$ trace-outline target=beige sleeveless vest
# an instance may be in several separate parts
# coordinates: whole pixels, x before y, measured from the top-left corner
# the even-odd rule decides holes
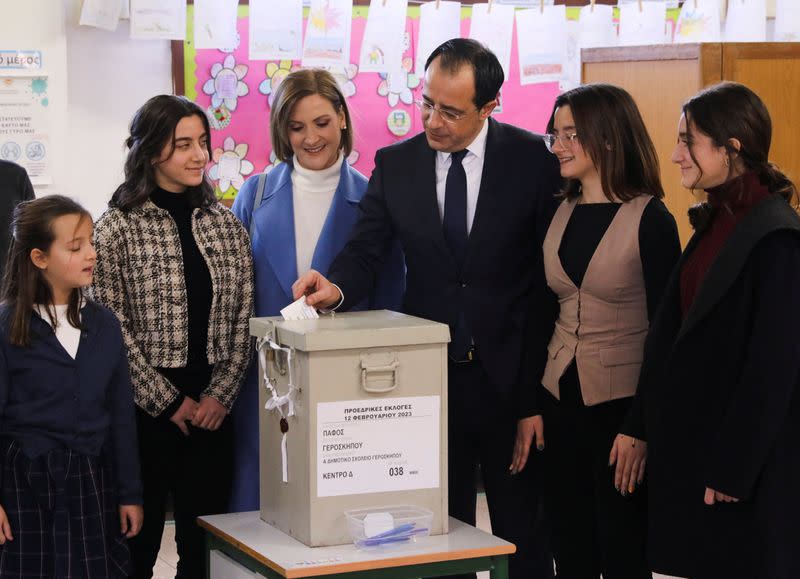
[[[584,403],[588,406],[634,395],[638,381],[648,323],[646,294],[639,250],[639,226],[643,211],[653,196],[642,195],[622,204],[597,247],[586,271],[581,287],[576,287],[562,267],[558,253],[564,232],[578,200],[566,200],[560,205],[550,225],[543,246],[545,272],[548,285],[559,298],[560,310],[554,333],[548,346],[548,357],[542,383],[555,397],[559,399],[559,380],[574,358],[576,363]]]

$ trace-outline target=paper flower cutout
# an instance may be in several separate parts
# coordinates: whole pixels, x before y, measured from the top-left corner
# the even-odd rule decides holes
[[[226,137],[223,143],[223,147],[214,149],[213,154],[214,165],[209,169],[209,176],[218,183],[218,190],[226,197],[231,185],[237,192],[244,182],[246,176],[254,171],[254,165],[245,159],[249,146],[244,143],[236,144],[232,137]]]
[[[380,96],[386,97],[390,106],[394,107],[401,101],[406,104],[411,104],[413,100],[412,90],[420,85],[421,80],[417,75],[412,72],[412,59],[407,57],[402,60],[402,69],[396,73],[380,73],[381,81],[378,87],[377,91]]]
[[[358,65],[354,63],[350,63],[346,66],[338,65],[332,65],[325,68],[333,75],[343,94],[346,98],[350,98],[356,94],[356,86],[353,80],[358,73]]]
[[[269,164],[265,167],[264,172],[267,173],[276,168],[282,161],[278,160],[274,152],[275,151],[270,151],[269,158]]]
[[[300,68],[293,65],[292,60],[282,60],[277,63],[273,62],[267,63],[265,70],[267,78],[260,83],[258,91],[268,96],[268,104],[271,109],[275,97],[275,93],[278,87],[283,80],[291,72]]]
[[[229,111],[235,111],[238,101],[238,97],[247,95],[249,91],[247,84],[242,81],[248,71],[248,66],[244,64],[236,64],[234,56],[230,53],[224,60],[222,64],[218,63],[213,64],[210,72],[212,78],[208,79],[203,86],[203,92],[212,96],[211,102],[213,107],[219,107],[223,102]]]

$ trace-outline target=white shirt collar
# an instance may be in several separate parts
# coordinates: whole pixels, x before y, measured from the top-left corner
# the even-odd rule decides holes
[[[468,152],[480,158],[484,157],[489,124],[488,119],[483,122],[483,126],[475,138],[466,148]],[[440,163],[447,161],[452,153],[448,152],[437,151],[438,159]]]

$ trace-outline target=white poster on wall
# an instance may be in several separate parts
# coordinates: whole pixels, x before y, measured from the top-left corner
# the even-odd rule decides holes
[[[505,79],[509,77],[514,19],[514,7],[509,5],[489,4],[473,4],[472,9],[472,14],[469,37],[487,46],[497,57],[504,71]]]
[[[721,23],[719,5],[719,0],[689,0],[684,3],[677,22],[674,39],[674,43],[720,42],[721,38]]]
[[[517,34],[521,85],[559,81],[567,77],[567,62],[568,34],[566,16],[566,5],[544,5],[543,7],[520,10],[516,11]]]
[[[294,60],[302,57],[302,26],[303,0],[250,0],[249,7],[249,60]]]
[[[230,50],[238,46],[239,40],[237,29],[237,14],[238,0],[194,0],[194,35],[195,49],[217,49]]]
[[[766,0],[729,0],[725,28],[725,40],[729,42],[766,42]]]
[[[184,40],[186,36],[186,0],[131,0],[130,9],[130,37],[138,39],[157,39]]]
[[[352,0],[311,0],[305,34],[302,61],[302,66],[325,66],[340,65],[344,66],[349,63],[352,14]]]
[[[83,0],[79,22],[80,25],[90,26],[110,31],[115,31],[118,25],[122,10],[122,0]]]
[[[415,70],[418,77],[424,77],[425,63],[432,52],[441,44],[450,39],[460,37],[460,18],[461,6],[460,2],[442,1],[430,1],[420,6],[420,18]]]
[[[578,22],[578,47],[583,48],[614,46],[616,43],[616,28],[613,21],[613,7],[609,5],[590,5],[581,7]]]
[[[666,2],[660,1],[640,1],[636,0],[625,4],[619,3],[619,27],[618,44],[622,46],[663,44],[666,40],[666,17],[667,11]]]
[[[800,42],[800,1],[796,0],[777,0],[775,16],[775,42]]]
[[[317,497],[324,497],[381,492],[437,488],[440,484],[440,396],[419,396],[319,403],[317,407]]]
[[[44,185],[52,183],[50,140],[51,128],[49,112],[48,80],[46,76],[1,76],[0,84],[0,159],[14,162],[25,168],[33,185]]]
[[[373,72],[384,73],[395,72],[401,69],[406,24],[407,0],[371,0],[369,8],[366,26],[362,42],[360,55],[359,72]]]

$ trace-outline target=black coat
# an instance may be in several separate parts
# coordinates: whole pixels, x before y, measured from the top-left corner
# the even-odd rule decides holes
[[[34,190],[24,168],[10,161],[0,160],[0,279],[3,273],[11,240],[11,224],[13,212],[17,204],[22,201],[34,199]]]
[[[701,234],[692,239],[674,272],[648,339],[635,407],[641,412],[643,432],[633,432],[648,439],[649,529],[649,558],[654,571],[695,578],[800,578],[800,323],[800,219],[786,202],[772,195],[760,203],[738,224],[708,271],[685,319],[681,322],[679,277],[681,268]],[[739,503],[703,505],[705,487],[742,499]]]
[[[424,133],[378,151],[368,189],[360,204],[360,216],[349,242],[330,267],[328,278],[342,288],[346,309],[367,295],[375,279],[383,256],[393,240],[399,240],[405,256],[407,272],[403,312],[454,326],[462,309],[483,364],[502,403],[519,417],[536,414],[535,393],[539,384],[554,313],[542,296],[546,295],[541,245],[558,202],[553,195],[560,189],[561,179],[555,156],[547,152],[541,136],[490,119],[478,200],[463,271],[459,271],[445,240],[436,195],[436,152],[429,147]]]

